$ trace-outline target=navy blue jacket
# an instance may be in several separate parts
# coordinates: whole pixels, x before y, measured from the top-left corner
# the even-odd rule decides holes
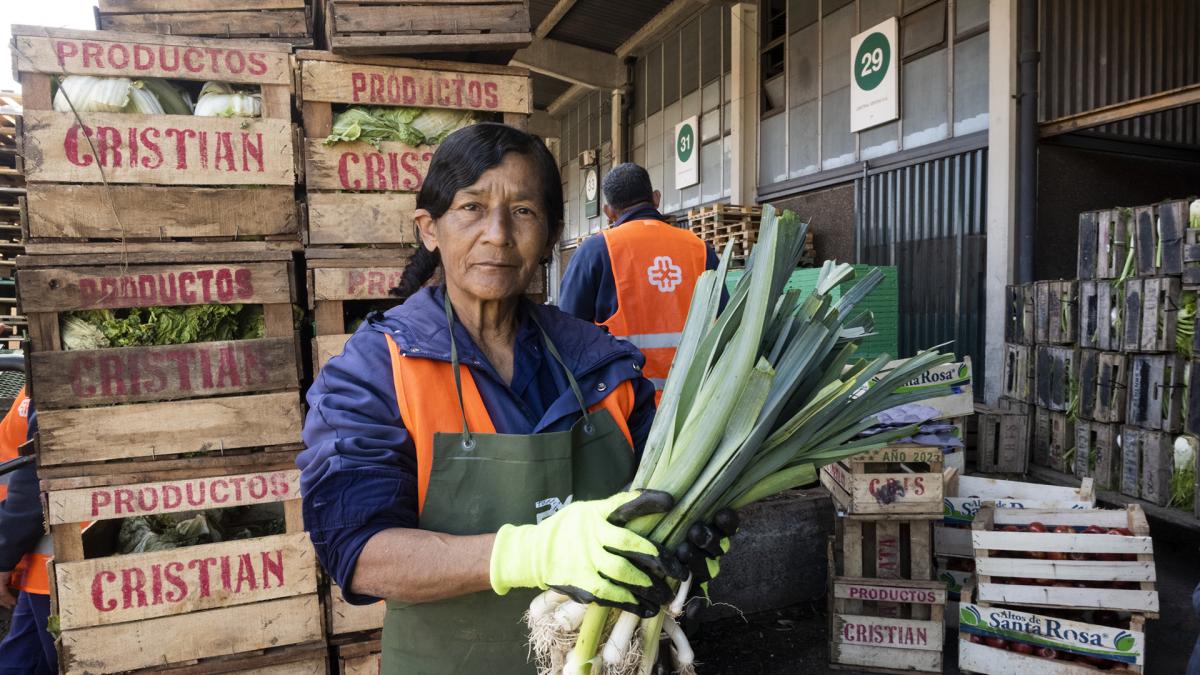
[[[9,474],[8,495],[0,504],[0,571],[11,572],[25,554],[34,550],[44,533],[42,503],[40,499],[38,478],[35,464],[31,463]],[[36,413],[30,400],[27,440],[33,438],[38,430]]]
[[[306,449],[298,456],[305,523],[320,561],[351,603],[366,604],[378,599],[348,592],[357,560],[367,540],[384,529],[418,527],[416,450],[400,416],[385,333],[391,335],[404,355],[449,362],[450,343],[443,306],[444,288],[423,290],[401,305],[365,321],[345,346],[344,352],[324,365],[308,394],[309,409],[303,433]],[[545,350],[540,332],[529,316],[534,312],[581,387],[588,407],[597,403],[626,379],[633,382],[636,408],[627,421],[638,454],[645,443],[654,415],[654,387],[640,372],[644,359],[636,349],[591,324],[571,317],[557,309],[523,300],[519,311],[512,383],[506,386],[462,325],[456,322],[454,333],[461,363],[468,366],[498,434],[529,434],[568,430],[582,415],[561,368]]]
[[[576,317],[599,324],[608,320],[617,313],[618,305],[617,292],[607,245],[602,234],[598,233],[587,238],[581,243],[572,257],[561,281],[558,305],[564,311]],[[611,227],[617,227],[632,220],[668,220],[657,209],[648,204],[627,210]],[[711,245],[706,244],[706,269],[712,270],[717,268],[720,260]],[[722,305],[727,299],[727,292],[724,292]]]

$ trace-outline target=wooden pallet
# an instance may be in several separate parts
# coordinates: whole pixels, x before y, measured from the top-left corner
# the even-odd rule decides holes
[[[1175,352],[1177,318],[1181,307],[1182,286],[1178,278],[1127,279],[1125,290],[1122,344],[1126,352]]]
[[[533,41],[528,3],[519,1],[441,0],[318,0],[324,27],[325,47],[337,54],[423,54],[449,52],[510,52],[526,47]]]
[[[297,162],[291,119],[292,72],[289,46],[268,42],[211,40],[144,34],[66,30],[14,25],[14,65],[22,83],[25,107],[21,139],[28,193],[23,221],[26,239],[50,252],[55,245],[85,242],[121,242],[122,251],[152,250],[160,242],[171,242],[177,252],[185,242],[202,251],[213,240],[263,239],[299,243],[299,215],[294,194]],[[217,118],[169,115],[139,116],[115,113],[79,113],[86,128],[93,129],[98,151],[80,133],[75,113],[52,111],[52,78],[73,75],[160,77],[183,81],[196,88],[207,79],[260,88],[262,99],[262,118]],[[132,52],[151,62],[144,68],[127,59]],[[178,65],[190,57],[193,69]]]
[[[297,47],[313,47],[313,12],[309,0],[100,0],[96,9],[96,25],[98,30],[228,39],[259,39],[284,42]]]
[[[1023,345],[1033,345],[1035,336],[1034,317],[1035,308],[1033,284],[1023,284],[1006,286],[1006,313],[1005,342]]]
[[[944,615],[947,598],[945,585],[939,581],[915,582],[839,577],[830,580],[831,627],[830,664],[831,668],[873,672],[942,672],[944,633]]]
[[[285,460],[269,465],[263,462],[241,474],[214,473],[211,468],[197,476],[185,471],[151,471],[138,475],[138,482],[122,483],[130,474],[44,481],[47,520],[54,542],[54,561],[51,568],[53,613],[59,617],[61,633],[57,641],[63,673],[111,673],[176,664],[192,665],[195,661],[282,646],[308,644],[323,641],[315,552],[303,527],[299,494],[299,472]],[[145,553],[115,554],[119,519],[235,506],[256,508],[264,519],[283,519],[284,533]],[[163,635],[187,635],[187,640],[162,640]],[[84,533],[83,523],[101,521]],[[280,458],[294,462],[294,453]]]
[[[379,640],[370,640],[335,647],[335,654],[334,675],[378,675],[381,671],[381,644]]]
[[[110,473],[125,461],[167,460],[179,455],[202,453],[209,457],[260,448],[288,448],[300,443],[301,401],[293,305],[296,295],[290,254],[201,255],[192,253],[160,256],[150,254],[22,257],[17,271],[21,303],[29,319],[31,392],[39,404],[39,463],[43,476],[59,473],[87,475]],[[73,311],[209,304],[262,305],[264,320],[263,338],[165,346],[127,347],[66,351],[62,339],[62,323]]]
[[[1082,420],[1078,420],[1075,425],[1075,456],[1072,469],[1075,476],[1085,480],[1094,480],[1096,487],[1102,490],[1115,490],[1119,487],[1122,461],[1122,450],[1119,442],[1121,431],[1120,425]]]
[[[1188,202],[1182,200],[1164,202],[1157,205],[1134,208],[1134,243],[1137,274],[1142,277],[1163,276],[1181,276],[1183,268],[1184,231],[1187,227]]]
[[[416,199],[435,149],[427,145],[414,148],[398,142],[383,142],[378,149],[365,142],[325,144],[326,138],[331,134],[335,110],[351,104],[443,108],[475,111],[481,120],[494,119],[523,128],[533,107],[529,71],[507,67],[378,57],[350,59],[323,52],[301,51],[296,53],[299,97],[304,128],[303,155],[305,163],[308,217],[307,245],[316,246],[369,245],[375,247],[411,247],[417,242],[413,222]]]
[[[1084,348],[1108,351],[1119,351],[1123,346],[1124,335],[1121,330],[1121,318],[1124,312],[1124,288],[1115,287],[1111,281],[1105,280],[1080,282],[1080,322],[1079,345]],[[1114,320],[1114,309],[1117,316]]]
[[[1078,354],[1072,347],[1038,346],[1036,353],[1035,400],[1038,406],[1056,412],[1064,412],[1068,410],[1071,403],[1073,383],[1075,383]]]
[[[983,409],[975,415],[978,426],[978,452],[976,464],[981,473],[1007,473],[1022,474],[1027,471],[1033,427],[1029,404],[1012,401],[1007,404],[1008,410],[994,409]]]
[[[1101,673],[1138,674],[1143,673],[1146,646],[1144,614],[1134,613],[1125,616],[1109,613],[1114,626],[1039,614],[1020,609],[975,600],[976,592],[974,584],[968,584],[962,590],[959,611],[959,668],[965,672],[986,675],[1012,675],[1016,673],[1035,675],[1092,675]],[[1043,647],[1070,655],[1070,660],[1051,658],[1018,652],[1010,647],[1015,641],[1034,648]],[[1081,612],[1087,618],[1096,621],[1096,612]]]
[[[1170,500],[1170,483],[1174,465],[1173,434],[1126,426],[1121,429],[1120,493],[1159,505],[1164,507]]]
[[[1082,419],[1112,424],[1124,422],[1127,407],[1126,398],[1128,383],[1129,356],[1120,353],[1081,350],[1079,354],[1077,374],[1078,378],[1078,397],[1077,416]]]
[[[1182,429],[1184,414],[1182,400],[1185,395],[1187,361],[1175,355],[1138,355],[1130,355],[1126,422],[1131,425],[1152,430],[1176,433]]]
[[[1072,344],[1078,339],[1078,300],[1079,290],[1077,281],[1044,281],[1034,283],[1034,336],[1036,344]]]
[[[1132,235],[1133,221],[1133,212],[1128,209],[1111,209],[1097,212],[1097,243],[1098,249],[1096,278],[1108,280],[1120,278],[1127,260]]]
[[[978,513],[971,528],[978,580],[978,598],[982,601],[1014,606],[1066,609],[1100,609],[1139,612],[1156,619],[1159,607],[1150,528],[1141,507],[1132,504],[1124,510],[1078,509],[1000,509],[986,504]],[[1034,522],[1043,524],[1047,532],[1020,531]],[[1106,534],[1110,529],[1122,529],[1131,533],[1128,537]],[[1105,534],[1085,534],[1084,529],[1091,526],[1102,528]],[[1058,526],[1072,527],[1073,533],[1052,532]]]
[[[1036,465],[1048,467],[1061,472],[1069,472],[1071,467],[1067,460],[1067,453],[1073,446],[1075,438],[1074,422],[1065,412],[1057,412],[1038,407],[1034,414],[1034,440],[1032,452],[1032,462]]]
[[[1004,358],[1002,388],[1002,395],[1006,397],[1020,402],[1031,403],[1035,402],[1035,348],[1025,345],[1006,343],[1004,347],[1005,351]]]
[[[892,516],[908,519],[918,518],[929,519],[940,519],[942,511],[944,458],[939,447],[904,444],[890,446],[856,455],[821,468],[821,482],[829,491],[839,510],[852,518],[861,516],[866,517]]]

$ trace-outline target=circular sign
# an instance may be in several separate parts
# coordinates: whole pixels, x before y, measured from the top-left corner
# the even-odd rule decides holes
[[[598,195],[598,178],[596,168],[589,168],[586,172],[584,180],[585,197],[588,202],[596,199]]]
[[[676,145],[677,155],[679,162],[684,163],[689,161],[694,151],[695,141],[695,132],[691,124],[686,124],[680,128]]]
[[[859,88],[865,91],[870,91],[881,84],[890,66],[890,44],[883,32],[873,32],[865,38],[858,49],[853,66],[855,81]]]

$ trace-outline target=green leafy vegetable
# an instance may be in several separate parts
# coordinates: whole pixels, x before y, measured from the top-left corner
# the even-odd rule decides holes
[[[360,107],[356,106],[339,113],[334,120],[332,134],[325,140],[326,144],[361,141],[370,144],[378,149],[383,142],[399,142],[410,146],[435,145],[455,130],[475,123],[473,113],[460,111],[403,107]]]
[[[63,326],[64,348],[68,350],[119,347],[187,344],[199,342],[262,338],[265,325],[261,306],[234,304],[226,305],[210,304],[206,305],[135,308],[123,310],[89,310],[69,313],[65,317]]]

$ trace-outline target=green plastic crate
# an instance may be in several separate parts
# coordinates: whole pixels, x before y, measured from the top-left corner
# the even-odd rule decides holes
[[[869,310],[874,314],[875,334],[867,338],[861,343],[858,355],[868,359],[886,354],[895,359],[898,353],[898,327],[899,319],[898,274],[896,267],[882,266],[878,268],[884,274],[884,280],[857,306],[857,310]],[[820,272],[820,268],[806,268],[797,270],[790,276],[786,289],[795,289],[807,294],[815,289]],[[744,270],[731,270],[726,278],[731,293],[742,276]],[[856,279],[865,275],[874,266],[861,264],[853,265]],[[832,297],[836,301],[841,295],[841,287],[833,290]],[[844,285],[848,287],[853,284],[853,280]]]

